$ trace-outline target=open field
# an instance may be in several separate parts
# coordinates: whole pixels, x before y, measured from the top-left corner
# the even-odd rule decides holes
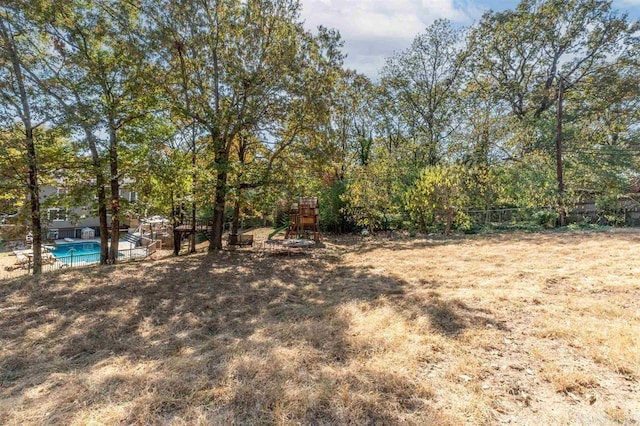
[[[282,424],[531,424],[640,424],[640,232],[631,229],[602,232],[514,234],[412,240],[331,238],[310,254],[284,256],[246,249],[209,255],[204,253],[172,259],[73,271],[0,283],[0,424]]]

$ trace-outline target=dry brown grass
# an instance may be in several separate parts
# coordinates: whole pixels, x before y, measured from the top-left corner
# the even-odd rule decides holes
[[[337,238],[310,254],[287,257],[246,250],[84,270],[9,281],[0,285],[0,424],[18,425],[29,424],[404,424],[637,424],[640,420],[640,266],[636,260],[640,233],[633,231],[519,234],[424,240]]]

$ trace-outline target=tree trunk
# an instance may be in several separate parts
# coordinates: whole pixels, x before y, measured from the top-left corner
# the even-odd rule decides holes
[[[98,212],[101,248],[100,249],[100,264],[107,264],[108,258],[108,237],[109,231],[107,217],[107,206],[105,184],[106,180],[102,168],[102,162],[100,158],[95,138],[92,130],[87,125],[84,129],[90,151],[92,158],[92,164],[94,168],[95,180],[95,185],[98,207]]]
[[[100,240],[101,244],[100,251],[100,264],[104,265],[108,263],[108,238],[109,230],[107,216],[107,206],[105,185],[104,176],[101,174],[96,176],[96,181],[98,204],[98,214],[99,220]]]
[[[216,171],[216,187],[214,203],[213,226],[209,247],[209,251],[222,250],[222,238],[224,222],[224,214],[227,189],[228,165],[228,161],[229,153],[226,147],[226,141],[224,141],[224,146],[219,149],[216,153],[215,163]]]
[[[41,224],[38,176],[37,160],[35,150],[35,146],[33,138],[33,128],[29,125],[25,130],[27,149],[27,154],[29,166],[28,179],[28,185],[30,197],[31,217],[32,233],[33,239],[32,243],[33,261],[33,275],[41,274],[42,270],[42,229]]]
[[[170,191],[171,207],[171,219],[173,230],[173,240],[174,256],[178,256],[180,251],[180,239],[181,233],[175,229],[180,225],[179,218],[179,209],[175,200],[174,199],[174,194],[173,190]]]
[[[239,230],[239,226],[240,206],[241,206],[240,199],[240,194],[238,194],[238,196],[235,201],[234,204],[234,209],[233,214],[231,232],[229,232],[233,235],[238,235]]]
[[[565,226],[566,222],[566,212],[564,204],[564,193],[565,191],[563,177],[563,161],[562,157],[563,151],[563,136],[562,134],[563,130],[562,126],[563,116],[563,93],[564,89],[562,76],[558,76],[558,81],[559,85],[558,90],[557,125],[556,144],[556,166],[558,190],[557,199],[557,204],[558,222],[559,226]]]
[[[241,206],[242,202],[243,188],[242,190],[243,169],[246,159],[246,151],[247,147],[246,143],[246,139],[241,138],[239,147],[238,148],[238,160],[240,164],[240,170],[238,174],[238,184],[237,195],[236,199],[234,203],[234,209],[233,213],[231,235],[238,235],[239,230],[240,214]]]
[[[192,176],[192,206],[191,213],[192,231],[190,237],[190,253],[196,253],[196,181],[197,177],[196,172],[196,150],[195,135],[193,135],[192,144],[192,169],[193,167]]]
[[[190,253],[196,253],[196,210],[195,201],[192,205],[191,217],[192,227],[192,231],[190,234],[190,240],[189,244],[190,248]]]
[[[446,235],[450,235],[451,232],[454,215],[454,211],[450,209],[446,211],[446,225],[444,233]]]
[[[119,226],[120,228],[119,216],[120,206],[118,166],[117,136],[113,120],[110,119],[110,141],[109,154],[110,176],[111,200],[111,210],[112,214],[111,219],[111,242],[108,259],[111,264],[117,263],[119,239]]]

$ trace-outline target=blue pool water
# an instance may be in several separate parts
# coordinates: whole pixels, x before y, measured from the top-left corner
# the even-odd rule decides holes
[[[86,264],[99,262],[101,243],[89,242],[77,242],[79,243],[60,244],[55,246],[51,251],[52,254],[62,262],[66,264]]]
[[[90,242],[84,242],[80,243],[76,243],[64,244],[56,245],[54,249],[50,252],[57,257],[65,257],[71,255],[71,250],[73,250],[73,256],[79,255],[100,254],[100,243]]]
[[[61,262],[70,266],[79,266],[99,263],[100,259],[100,252],[101,244],[97,242],[76,242],[72,243],[64,243],[49,247],[51,253]],[[118,257],[121,258],[125,257],[125,254],[118,252]],[[132,256],[130,252],[128,256]]]

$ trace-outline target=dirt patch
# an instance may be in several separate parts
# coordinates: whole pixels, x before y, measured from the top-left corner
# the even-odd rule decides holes
[[[635,424],[640,422],[640,266],[635,261],[640,233],[632,231],[531,234],[508,234],[445,239],[359,238],[325,238],[322,249],[280,257],[258,248],[164,259],[160,261],[73,271],[11,281],[0,285],[0,424],[172,423],[177,424]]]

